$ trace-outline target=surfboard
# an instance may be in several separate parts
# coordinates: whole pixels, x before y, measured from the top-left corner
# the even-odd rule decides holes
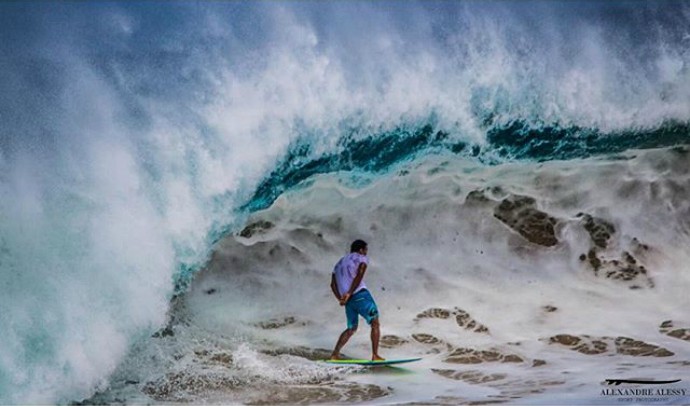
[[[325,362],[330,364],[347,365],[379,366],[392,365],[405,363],[414,362],[421,360],[423,358],[409,358],[407,359],[388,359],[380,361],[375,361],[364,359],[354,359],[332,360],[322,360]]]

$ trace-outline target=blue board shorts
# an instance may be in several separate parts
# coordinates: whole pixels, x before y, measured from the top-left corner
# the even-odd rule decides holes
[[[368,290],[362,289],[354,294],[348,301],[345,306],[347,321],[347,328],[352,329],[358,327],[358,317],[361,315],[366,320],[368,324],[371,324],[374,319],[378,318],[379,314],[377,306],[373,298]]]

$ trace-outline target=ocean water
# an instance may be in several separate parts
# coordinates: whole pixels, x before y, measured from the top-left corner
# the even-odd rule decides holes
[[[690,5],[686,2],[264,2],[250,3],[5,3],[0,5],[0,307],[0,404],[86,403],[421,404],[606,404],[635,403],[686,404],[690,401],[690,320],[688,316],[690,275]],[[357,237],[369,241],[371,265],[365,279],[381,310],[383,357],[424,357],[404,368],[369,369],[326,365],[315,361],[327,357],[346,321],[329,288],[331,267]],[[368,326],[362,325],[343,352],[358,359],[370,355]],[[607,385],[606,379],[682,380],[668,385]],[[656,396],[606,393],[652,387]]]

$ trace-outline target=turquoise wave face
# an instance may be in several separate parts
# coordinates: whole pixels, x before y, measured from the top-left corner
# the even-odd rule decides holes
[[[362,174],[375,175],[385,173],[399,165],[430,154],[448,152],[467,159],[472,159],[481,164],[494,165],[513,160],[528,160],[537,162],[574,159],[615,154],[631,149],[642,149],[659,148],[690,143],[690,127],[689,123],[669,122],[652,129],[635,129],[605,133],[591,128],[550,126],[532,127],[519,119],[504,126],[491,128],[486,131],[486,143],[482,145],[457,140],[457,136],[451,137],[448,132],[436,129],[433,125],[428,124],[414,130],[400,129],[359,139],[344,137],[339,141],[340,151],[313,157],[309,144],[300,141],[293,144],[279,165],[261,182],[251,198],[241,209],[251,212],[268,208],[277,197],[315,175],[343,171],[351,171]]]

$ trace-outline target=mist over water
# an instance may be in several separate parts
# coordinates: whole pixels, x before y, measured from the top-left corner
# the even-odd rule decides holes
[[[164,324],[171,296],[187,289],[193,273],[205,264],[220,237],[241,229],[250,211],[265,208],[313,174],[350,171],[372,181],[407,163],[444,151],[483,165],[576,158],[687,143],[690,102],[690,7],[687,2],[640,3],[542,2],[280,3],[276,2],[212,4],[165,3],[36,3],[0,4],[0,278],[0,403],[50,403],[84,399],[105,386],[131,346],[145,340]]]

